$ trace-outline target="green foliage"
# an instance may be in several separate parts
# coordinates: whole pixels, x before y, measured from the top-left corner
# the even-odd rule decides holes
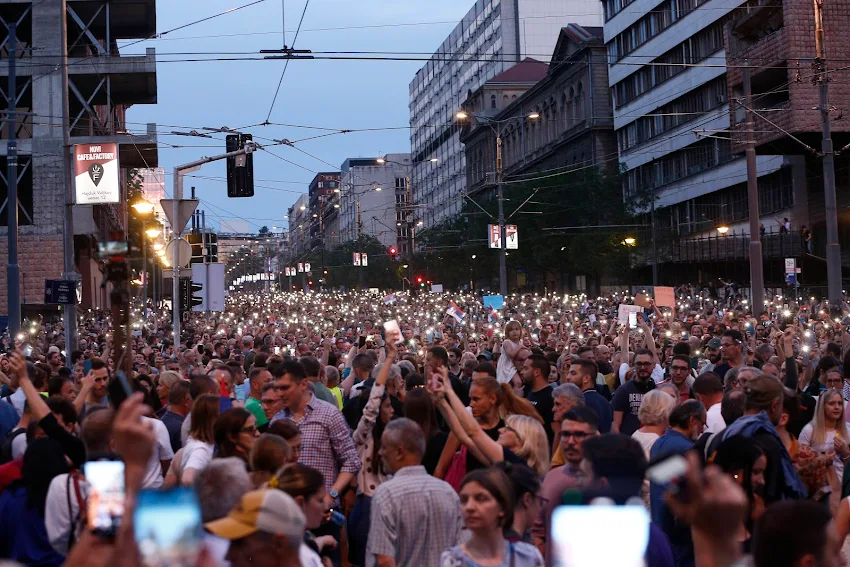
[[[266,227],[264,224],[259,230],[259,235],[265,235],[269,233],[271,231],[270,230],[267,225]]]

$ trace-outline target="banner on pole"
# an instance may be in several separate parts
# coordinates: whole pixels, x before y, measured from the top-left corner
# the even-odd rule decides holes
[[[489,248],[494,249],[501,249],[501,231],[499,225],[488,224],[488,230]]]
[[[513,250],[518,250],[518,231],[516,225],[506,225],[505,229],[506,235],[506,249]]]

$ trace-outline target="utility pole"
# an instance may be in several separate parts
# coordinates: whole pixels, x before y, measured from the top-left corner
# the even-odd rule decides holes
[[[62,91],[61,95],[62,105],[63,157],[65,184],[64,223],[63,240],[63,279],[78,281],[74,259],[74,239],[73,206],[74,200],[73,187],[74,183],[70,126],[69,95],[67,24],[67,0],[59,0],[59,7],[61,11],[60,30],[60,59]],[[63,315],[64,333],[66,352],[70,354],[77,344],[76,329],[76,305],[65,305]],[[71,356],[66,359],[69,367],[71,367]],[[14,203],[16,210],[18,203]]]
[[[823,11],[823,0],[814,0],[816,57],[813,64],[816,72],[814,81],[819,83],[820,89],[819,107],[822,119],[822,130],[823,176],[825,204],[826,238],[826,255],[828,286],[828,297],[831,309],[836,310],[842,307],[842,269],[838,229],[834,161],[834,154],[829,115],[828,70],[824,46]]]
[[[408,269],[408,273],[409,279],[413,277],[414,272],[415,248],[415,230],[413,214],[413,208],[411,184],[411,177],[407,176],[405,179],[406,188],[405,189],[406,211],[406,223],[408,227],[408,231],[410,242]]]
[[[503,200],[504,202],[502,178],[503,173],[502,168],[502,145],[501,134],[499,133],[496,140],[496,176],[497,188],[498,210],[498,220],[500,235],[499,274],[500,293],[503,297],[507,296],[506,245],[505,222]]]
[[[658,262],[656,238],[655,204],[656,198],[654,189],[653,187],[651,197],[651,236],[652,258],[652,284],[654,289],[658,284],[658,273],[657,266]]]
[[[748,60],[746,59],[742,75],[746,109],[746,153],[747,185],[749,212],[750,245],[751,301],[752,316],[757,317],[764,308],[764,285],[762,244],[760,240],[760,219],[757,168],[754,129],[754,116],[752,105],[751,71]]]
[[[361,209],[359,197],[356,202],[357,220],[357,247],[362,255],[361,244],[362,223],[361,214]],[[364,272],[362,264],[361,264],[359,272],[359,285],[362,290],[364,283]]]
[[[7,99],[8,103],[7,118],[8,135],[7,152],[7,186],[8,248],[7,283],[9,326],[9,335],[14,339],[20,331],[22,315],[21,310],[20,270],[18,260],[18,213],[17,180],[18,173],[17,160],[17,143],[16,138],[17,122],[16,103],[17,99],[16,76],[17,45],[16,22],[12,21],[9,26],[8,46],[7,53],[9,53]]]

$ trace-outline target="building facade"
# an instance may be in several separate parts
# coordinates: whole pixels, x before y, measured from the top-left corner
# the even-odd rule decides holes
[[[382,245],[399,247],[399,215],[409,211],[405,203],[399,202],[399,193],[405,191],[407,181],[411,168],[411,156],[407,153],[397,153],[374,158],[349,158],[341,165],[341,175],[339,205],[339,231],[337,240],[333,243],[329,242],[329,248],[341,245],[346,242],[356,241],[361,234],[374,236]]]
[[[664,243],[713,236],[719,226],[730,227],[733,232],[747,231],[746,163],[743,156],[744,146],[730,136],[730,109],[735,109],[740,101],[731,100],[725,50],[725,29],[731,21],[747,10],[746,2],[735,0],[604,0],[605,17],[604,30],[619,162],[625,173],[623,191],[625,200],[641,198],[656,205],[654,223]],[[783,155],[760,155],[757,160],[762,220],[766,227],[778,228],[777,218],[794,217],[798,203],[791,184],[794,162]],[[647,263],[662,263],[676,256],[675,250],[663,248],[656,257],[646,257]],[[687,277],[709,279],[702,271]]]
[[[554,171],[598,165],[608,170],[616,170],[616,142],[614,138],[606,66],[593,64],[605,54],[601,27],[586,27],[570,24],[562,29],[549,66],[526,60],[490,80],[468,98],[463,107],[469,117],[460,137],[465,147],[467,167],[467,190],[471,195],[494,184],[497,133],[502,135],[503,178],[538,171]]]
[[[63,271],[63,234],[66,187],[62,114],[64,96],[68,97],[71,144],[118,143],[123,191],[119,205],[73,206],[75,267],[82,280],[82,307],[108,308],[108,287],[100,287],[105,279],[102,264],[96,257],[97,243],[110,238],[110,232],[124,232],[127,226],[126,170],[158,166],[155,125],[131,128],[125,120],[126,109],[133,104],[153,104],[157,101],[155,52],[150,48],[145,55],[120,56],[117,40],[151,37],[156,31],[156,0],[140,0],[136,2],[101,3],[78,0],[41,0],[0,3],[0,55],[5,60],[17,58],[16,80],[17,122],[5,122],[0,137],[8,140],[10,129],[16,129],[18,153],[18,186],[19,256],[23,313],[44,310],[44,279],[59,279]],[[7,264],[8,191],[5,176],[0,183],[0,263]],[[0,313],[8,313],[6,270],[0,270]],[[0,170],[7,171],[7,143],[0,141]],[[0,81],[6,86],[10,70],[7,64],[0,65]],[[7,109],[12,93],[4,86],[2,95]],[[67,21],[67,44],[61,44],[63,22]],[[8,26],[16,23],[16,39],[12,43]],[[63,73],[68,72],[68,91],[63,90]],[[68,58],[67,68],[63,63],[63,50]]]
[[[470,91],[475,91],[489,80],[527,57],[549,61],[562,26],[569,22],[590,25],[601,25],[601,6],[592,2],[537,0],[478,0],[441,45],[432,57],[416,74],[409,86],[413,199],[416,204],[424,206],[423,224],[426,229],[460,212],[465,184],[465,157],[455,116]]]
[[[334,205],[330,202],[333,195],[339,192],[340,184],[340,172],[325,172],[317,174],[311,182],[308,189],[310,216],[310,239],[309,246],[311,250],[321,249],[325,244],[325,238],[324,221],[328,207]]]
[[[290,251],[294,259],[307,254],[309,251],[310,230],[312,218],[309,208],[310,195],[305,193],[300,195],[294,204],[288,210],[288,219]]]

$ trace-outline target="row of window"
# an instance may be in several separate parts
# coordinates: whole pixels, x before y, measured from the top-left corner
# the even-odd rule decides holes
[[[627,196],[632,196],[640,192],[653,191],[663,186],[707,170],[732,160],[731,144],[728,139],[711,138],[702,140],[631,170],[626,175],[624,181],[624,191]]]
[[[661,33],[673,24],[677,22],[703,4],[709,0],[665,0],[640,19],[617,35],[614,39],[607,44],[609,62],[613,63],[618,61]]]
[[[632,3],[635,0],[604,0],[603,3],[604,18],[606,22]]]
[[[696,64],[724,48],[724,27],[730,16],[726,16],[675,46],[646,66],[614,85],[613,89],[615,107],[619,108],[641,96],[650,90],[684,71],[690,65]]]
[[[640,117],[626,126],[617,131],[618,146],[619,152],[624,152],[696,118],[703,115],[726,102],[728,97],[726,76],[722,76],[713,80],[694,90],[660,107],[649,115]]]

